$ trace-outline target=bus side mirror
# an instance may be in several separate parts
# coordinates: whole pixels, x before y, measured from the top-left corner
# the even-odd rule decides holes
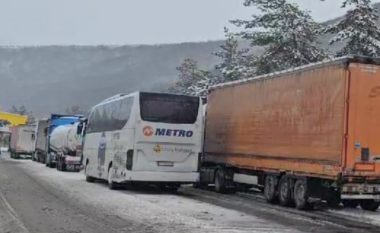
[[[48,132],[48,128],[46,127],[44,130],[44,135],[47,136]]]
[[[31,136],[32,141],[34,141],[35,140],[35,136],[34,132]]]
[[[77,135],[81,135],[82,133],[83,128],[83,124],[79,124],[77,127],[77,132],[76,133]]]

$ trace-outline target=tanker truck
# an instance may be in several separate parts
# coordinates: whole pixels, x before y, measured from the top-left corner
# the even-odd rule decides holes
[[[57,163],[56,168],[60,171],[75,171],[79,172],[80,170],[82,150],[82,141],[80,135],[77,135],[77,128],[79,123],[70,123],[72,124],[62,125],[57,127],[52,133],[50,137],[50,146],[56,153],[56,157]]]
[[[68,125],[79,122],[80,120],[83,116],[81,115],[69,115],[51,114],[50,119],[49,117],[48,125],[46,128],[45,132],[47,136],[47,148],[45,162],[46,166],[52,168],[56,166],[57,160],[57,154],[58,154],[55,147],[51,146],[51,137],[55,130],[60,126],[64,125]]]

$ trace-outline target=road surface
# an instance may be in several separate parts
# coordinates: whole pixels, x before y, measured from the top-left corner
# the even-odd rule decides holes
[[[237,204],[231,201],[230,205],[223,206],[197,196],[197,194],[190,196],[185,191],[178,194],[168,194],[151,191],[138,191],[134,190],[120,191],[109,190],[103,183],[86,183],[83,174],[59,172],[36,162],[21,160],[11,160],[5,155],[0,155],[0,233],[119,233],[123,232],[144,233],[177,233],[221,232],[246,233],[317,233],[350,232],[352,231],[341,226],[334,226],[330,223],[326,223],[295,215],[287,215],[287,213],[280,213],[275,209],[267,208],[263,205],[253,206],[248,212],[245,206],[249,205],[244,203]],[[361,232],[357,228],[351,232]],[[364,229],[362,232],[371,232]]]

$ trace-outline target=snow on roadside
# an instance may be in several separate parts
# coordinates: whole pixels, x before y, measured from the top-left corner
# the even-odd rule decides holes
[[[8,148],[4,147],[0,147],[0,153],[3,152],[7,152],[8,150]]]
[[[352,218],[354,218],[363,222],[375,225],[380,226],[380,209],[376,212],[365,211],[359,208],[355,209],[351,209],[337,210],[329,210],[329,212],[345,216]]]
[[[230,232],[241,233],[245,232],[256,233],[282,233],[299,232],[271,222],[252,216],[246,215],[240,212],[226,209],[176,195],[164,194],[142,194],[134,192],[109,190],[105,185],[97,183],[92,184],[86,183],[83,174],[58,172],[54,169],[47,168],[42,164],[20,160],[19,165],[25,169],[30,175],[46,182],[50,185],[62,192],[66,193],[70,198],[78,200],[92,206],[103,209],[111,215],[116,215],[124,219],[134,221],[143,224],[150,224],[158,232]]]

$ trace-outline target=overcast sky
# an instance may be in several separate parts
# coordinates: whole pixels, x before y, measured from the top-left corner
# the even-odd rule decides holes
[[[223,26],[228,25],[228,19],[247,18],[255,11],[251,8],[247,8],[242,5],[243,0],[101,0],[0,0],[0,28],[2,28],[0,35],[0,45],[38,45],[61,44],[80,44],[84,45],[103,44],[142,44],[173,43],[189,41],[197,41],[214,40],[223,38]],[[309,8],[317,21],[324,21],[342,15],[345,11],[339,8],[341,0],[326,0],[322,2],[318,0],[293,0],[302,6]]]

